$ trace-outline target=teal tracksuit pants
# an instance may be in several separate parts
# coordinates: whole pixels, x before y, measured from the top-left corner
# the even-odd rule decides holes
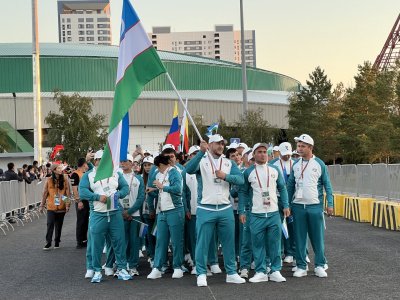
[[[92,262],[94,271],[99,272],[102,270],[102,266],[101,261],[106,235],[109,235],[113,249],[114,249],[118,269],[126,269],[127,264],[126,259],[126,250],[123,217],[121,211],[117,210],[112,212],[104,213],[93,212],[90,217],[89,225],[92,250]]]
[[[252,246],[252,241],[250,229],[250,212],[246,210],[246,222],[242,227],[242,240],[240,254],[240,270],[245,269],[250,270],[250,268],[252,260],[253,253]]]
[[[220,205],[218,208],[214,205],[201,205],[204,207],[209,209],[205,209],[198,207],[197,210],[197,220],[196,225],[197,241],[195,257],[196,257],[196,267],[197,275],[207,274],[207,267],[208,255],[210,244],[213,244],[215,240],[215,231],[217,236],[222,245],[222,249],[224,258],[224,263],[227,274],[231,275],[236,273],[235,258],[235,224],[233,211],[232,207],[225,208],[228,206]],[[211,260],[209,264],[213,264]]]
[[[89,270],[95,270],[93,269],[92,258],[92,248],[91,243],[90,230],[88,230],[87,235],[87,240],[86,257],[86,269]]]
[[[154,254],[155,250],[156,240],[155,236],[152,235],[152,231],[155,221],[155,219],[150,219],[148,214],[144,214],[146,215],[143,215],[144,222],[148,225],[148,230],[145,241],[146,251],[147,257],[148,257],[152,260],[154,260]]]
[[[135,220],[140,221],[142,219],[138,216],[133,218],[134,220],[129,221],[124,221],[125,228],[126,250],[127,260],[130,269],[138,267],[139,263],[139,251],[142,245],[142,239],[139,235],[140,228],[141,224]]]
[[[183,246],[185,214],[183,207],[178,207],[167,211],[159,212],[157,216],[157,239],[155,251],[154,267],[161,271],[162,265],[166,262],[167,256],[166,258],[170,238],[171,238],[171,242],[173,254],[173,269],[180,269],[182,265],[183,261]]]
[[[268,254],[271,264],[271,270],[272,272],[281,270],[281,222],[279,212],[277,211],[267,214],[250,214],[250,229],[253,248],[253,252],[255,264],[255,271],[258,273],[266,273],[267,257]]]
[[[296,263],[299,268],[305,270],[307,265],[306,259],[307,251],[307,235],[308,235],[315,254],[315,267],[323,267],[326,263],[324,244],[324,218],[322,205],[318,204],[312,205],[292,204],[292,212],[294,220],[294,228],[296,248]]]

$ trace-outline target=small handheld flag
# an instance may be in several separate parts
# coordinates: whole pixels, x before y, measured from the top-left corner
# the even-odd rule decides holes
[[[117,209],[119,204],[118,195],[119,194],[115,193],[107,198],[107,203],[106,201],[107,206],[107,210],[115,210]]]
[[[286,219],[284,219],[282,223],[282,232],[286,240],[287,238],[288,240],[289,236],[287,225]]]
[[[140,223],[140,227],[138,236],[141,238],[145,238],[147,234],[148,230],[149,225],[148,227],[148,225],[144,223]]]
[[[218,130],[219,124],[220,123],[216,122],[214,123],[207,128],[207,132],[206,135],[208,136],[213,135],[213,133],[214,129],[216,133]]]
[[[153,226],[151,233],[154,237],[155,236],[157,235],[157,220],[156,220]]]

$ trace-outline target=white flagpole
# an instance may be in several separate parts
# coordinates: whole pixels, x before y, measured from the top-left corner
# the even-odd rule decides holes
[[[184,122],[186,123],[187,114],[186,111],[185,111],[182,118],[181,124],[181,128],[180,133],[183,133],[183,137],[181,141],[180,148],[180,152],[183,152],[184,150],[184,134],[188,134],[186,132],[186,127],[184,123]],[[187,109],[188,102],[188,98],[186,98],[185,105]],[[183,130],[181,129],[184,128]]]

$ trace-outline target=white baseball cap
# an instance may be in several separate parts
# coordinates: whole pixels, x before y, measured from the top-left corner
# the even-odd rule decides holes
[[[175,145],[170,144],[166,144],[162,147],[162,151],[164,151],[166,149],[171,149],[176,150],[174,146]]]
[[[219,134],[215,134],[210,136],[209,137],[209,142],[208,140],[209,143],[218,142],[216,143],[223,141],[225,141],[223,137]]]
[[[279,145],[279,151],[282,156],[288,155],[292,155],[292,148],[291,144],[287,142],[284,142]]]
[[[197,145],[194,145],[190,147],[188,153],[188,155],[192,155],[195,151],[196,152],[200,150],[200,147]]]
[[[95,153],[94,158],[95,159],[101,159],[103,155],[103,150],[99,150]]]
[[[152,156],[148,156],[143,159],[142,164],[147,163],[154,164],[154,158]]]
[[[273,151],[280,151],[279,148],[279,146],[274,146],[273,149]]]
[[[247,144],[243,143],[239,143],[237,147],[235,148],[240,148],[240,147],[245,149],[248,148],[249,148]]]
[[[297,151],[298,150],[294,150],[292,153],[292,155],[299,155]]]
[[[253,158],[253,154],[251,151],[248,156],[248,161],[252,160],[254,157]]]
[[[254,145],[253,148],[252,153],[254,153],[256,149],[257,149],[261,147],[265,147],[267,151],[269,146],[267,145],[269,144],[263,143],[258,143]]]
[[[147,154],[146,153],[151,155],[151,151],[149,150],[144,150],[143,154]]]
[[[314,141],[312,137],[307,134],[303,134],[298,137],[296,137],[293,139],[297,142],[303,142],[310,145],[314,145]]]
[[[239,144],[235,143],[231,143],[231,144],[227,146],[227,149],[234,149],[238,148]]]

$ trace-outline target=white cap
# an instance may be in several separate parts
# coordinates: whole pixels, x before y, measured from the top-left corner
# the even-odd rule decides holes
[[[283,156],[288,155],[292,155],[292,148],[291,144],[287,142],[284,142],[279,145],[279,151],[282,157]]]
[[[280,151],[280,150],[279,146],[274,146],[273,149],[273,151]]]
[[[253,152],[249,153],[248,157],[248,161],[252,160],[254,157],[253,158],[253,153],[251,153]]]
[[[269,144],[263,143],[258,143],[254,145],[253,148],[252,153],[254,153],[256,149],[257,149],[261,147],[265,147],[267,151],[269,146],[267,145]]]
[[[250,148],[246,145],[248,144],[243,143],[239,143],[237,147],[237,148],[241,148],[240,147],[247,149],[245,148]]]
[[[227,146],[227,149],[235,149],[240,145],[236,143],[231,143],[231,144]]]
[[[142,164],[147,163],[155,164],[154,163],[154,158],[152,156],[148,156],[144,158],[142,162]]]
[[[156,151],[152,153],[152,155],[153,157],[157,157],[160,153]]]
[[[302,142],[306,143],[310,145],[314,145],[314,141],[312,137],[307,134],[303,134],[298,137],[296,137],[293,139],[297,142]]]
[[[132,155],[128,153],[127,156],[127,160],[133,162],[133,156]]]
[[[147,154],[146,153],[151,155],[151,151],[149,150],[144,150],[143,154]]]
[[[188,153],[188,155],[191,155],[195,152],[200,150],[200,147],[198,145],[194,145],[190,147]]]
[[[101,159],[103,155],[103,150],[99,150],[95,153],[94,158],[95,159]]]
[[[210,136],[209,137],[209,142],[208,140],[209,143],[218,142],[216,143],[223,141],[225,141],[223,137],[219,134],[215,134]]]
[[[176,150],[174,146],[175,145],[170,144],[166,144],[162,147],[162,151],[164,151],[166,149],[171,149]]]
[[[248,147],[245,147],[242,152],[242,156],[248,153],[252,152],[252,149]]]
[[[298,150],[294,150],[292,153],[292,155],[299,155],[297,151]]]

